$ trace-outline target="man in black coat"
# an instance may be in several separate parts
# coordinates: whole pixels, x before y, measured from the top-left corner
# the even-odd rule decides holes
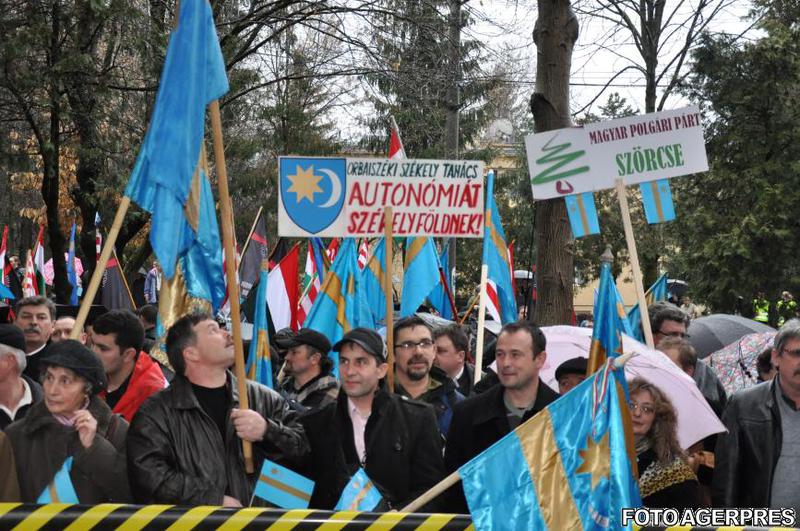
[[[559,396],[539,379],[539,372],[546,359],[546,340],[542,331],[530,321],[519,321],[504,325],[497,339],[496,349],[497,373],[500,383],[481,394],[469,398],[455,407],[445,450],[445,464],[448,472],[452,472],[485,450],[498,440],[543,409]],[[447,494],[450,501],[448,512],[465,513],[469,512],[460,483]]]
[[[337,401],[301,417],[312,450],[305,474],[316,482],[309,506],[316,509],[333,509],[353,474],[361,467],[384,497],[385,508],[400,509],[444,478],[441,441],[434,412],[431,406],[388,393],[380,387],[380,381],[387,374],[386,351],[382,338],[375,332],[364,328],[356,328],[347,333],[332,349],[338,351],[341,387]],[[422,512],[434,510],[429,505]]]

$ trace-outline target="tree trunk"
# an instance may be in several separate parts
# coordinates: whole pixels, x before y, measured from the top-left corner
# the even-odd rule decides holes
[[[537,133],[571,126],[569,107],[569,82],[572,51],[578,36],[578,22],[568,0],[538,0],[538,18],[532,35],[537,48],[536,92],[531,97],[531,107]],[[537,287],[538,294],[534,320],[539,325],[569,324],[572,317],[574,275],[572,237],[564,201],[560,198],[537,202],[535,207]]]

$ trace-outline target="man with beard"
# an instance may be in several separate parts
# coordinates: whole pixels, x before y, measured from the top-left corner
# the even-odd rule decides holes
[[[414,314],[397,321],[394,327],[394,342],[396,375],[395,392],[400,395],[432,405],[436,411],[437,421],[442,436],[446,436],[452,417],[453,407],[464,399],[463,395],[457,391],[455,383],[444,371],[434,364],[436,349],[431,328],[424,320]]]
[[[46,354],[44,352],[52,334],[56,313],[56,305],[49,299],[42,296],[31,296],[20,300],[17,304],[15,310],[16,319],[13,323],[23,331],[25,338],[25,350],[27,357],[27,365],[23,373],[35,380],[39,380],[39,362]]]
[[[170,386],[147,399],[133,418],[127,438],[128,471],[132,490],[137,501],[146,504],[217,505],[240,507],[250,502],[256,477],[247,477],[240,439],[252,442],[255,470],[260,471],[264,458],[289,464],[305,456],[308,444],[295,413],[278,393],[258,383],[246,381],[250,409],[240,409],[236,378],[227,370],[234,362],[233,339],[209,314],[194,313],[180,318],[169,329],[166,340],[168,358],[176,373]]]
[[[546,340],[542,331],[530,321],[518,321],[504,325],[497,338],[496,349],[497,375],[501,385],[496,385],[484,392],[469,398],[455,407],[445,449],[445,464],[448,472],[454,471],[550,404],[560,396],[540,380],[539,373],[546,360]],[[448,492],[451,503],[448,511],[465,514],[468,510],[460,483]]]
[[[335,377],[331,375],[332,361],[328,356],[331,346],[329,341],[323,334],[311,329],[304,328],[282,342],[288,349],[285,356],[284,372],[289,376],[281,382],[281,391],[285,398],[298,405],[304,410],[320,408],[330,403],[335,402],[339,391],[338,383]]]

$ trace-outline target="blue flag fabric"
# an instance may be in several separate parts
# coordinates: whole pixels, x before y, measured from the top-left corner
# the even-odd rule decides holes
[[[617,312],[621,319],[620,326],[622,327],[621,332],[627,335],[632,337],[632,331],[630,325],[628,321],[626,312],[624,302],[620,293],[615,284],[614,289],[616,300]]]
[[[361,273],[361,287],[363,291],[363,296],[366,304],[363,305],[370,314],[371,323],[367,323],[362,321],[361,325],[370,328],[377,328],[378,323],[385,321],[386,315],[386,300],[383,287],[385,275],[385,265],[386,255],[385,238],[381,238],[373,247],[373,251],[372,255]]]
[[[451,303],[444,286],[441,281],[433,290],[429,298],[432,305],[443,318],[451,320],[454,318]],[[452,282],[448,271],[449,257],[449,245],[444,243],[442,252],[439,256],[439,267],[441,267],[444,274],[444,278],[448,289],[452,290]]]
[[[501,217],[494,198],[494,170],[488,173],[487,182],[485,222],[482,263],[488,266],[488,279],[494,282],[498,297],[500,315],[502,324],[517,321],[517,305],[511,277],[511,267],[509,261],[509,255],[502,223]]]
[[[463,487],[476,530],[485,531],[508,529],[542,530],[591,529],[624,529],[621,520],[621,508],[642,506],[626,443],[622,413],[616,371],[608,369],[598,372],[459,469]]]
[[[37,499],[37,503],[42,504],[58,503],[77,504],[79,500],[71,480],[70,476],[73,460],[72,455],[66,459],[61,468],[56,474],[53,480],[43,491]]]
[[[69,244],[69,249],[67,261],[67,274],[68,280],[72,288],[70,298],[70,303],[73,307],[78,305],[78,287],[77,272],[75,266],[75,243],[76,223],[74,222],[71,229]]]
[[[15,299],[14,295],[11,291],[11,290],[1,283],[0,284],[0,299]]]
[[[309,239],[312,245],[312,256],[316,267],[319,280],[321,284],[324,282],[324,278],[328,268],[324,265],[326,264],[325,258],[326,248],[320,237],[314,237]]]
[[[334,508],[335,511],[373,511],[380,503],[383,497],[362,468],[359,468],[345,487],[337,504]]]
[[[265,459],[255,488],[254,495],[280,508],[289,509],[303,509],[308,508],[310,499],[314,486],[313,481],[291,470],[269,460]]]
[[[223,96],[229,89],[224,63],[209,3],[205,0],[186,0],[181,3],[178,28],[171,35],[151,121],[124,194],[153,215],[150,236],[152,246],[167,279],[173,278],[178,257],[190,244],[191,238],[182,231],[175,231],[183,217],[183,207],[187,200],[200,153],[204,130],[205,110],[208,103]]]
[[[656,302],[666,300],[668,295],[668,288],[667,284],[668,278],[665,272],[650,287],[645,294],[645,298],[648,306]],[[627,334],[641,342],[645,342],[644,334],[642,329],[640,309],[638,303],[628,311],[627,315],[628,327],[632,332]]]
[[[653,224],[667,222],[675,219],[675,211],[668,179],[662,179],[657,181],[648,182],[640,184],[643,204],[647,220],[649,224]]]
[[[252,339],[251,339],[246,372],[248,379],[261,383],[270,388],[274,388],[272,369],[268,341],[268,310],[267,297],[268,271],[260,270],[256,296]]]
[[[605,364],[607,359],[622,355],[622,341],[621,334],[625,328],[623,322],[625,318],[619,306],[619,297],[611,270],[611,262],[602,262],[599,287],[595,297],[593,312],[593,328],[587,374],[590,374],[598,370]]]
[[[360,325],[362,316],[363,292],[360,288],[356,241],[354,238],[345,238],[330,269],[327,274],[313,305],[306,319],[304,326],[315,330],[323,334],[334,344],[342,338],[345,333]],[[334,352],[330,352],[334,365],[333,374],[338,376],[338,355]]]
[[[406,241],[404,273],[401,301],[400,317],[404,317],[415,313],[419,306],[423,304],[440,281],[437,251],[432,238],[426,237],[408,237]]]
[[[566,196],[564,197],[573,234],[575,238],[580,238],[589,235],[600,233],[600,227],[593,192],[585,192],[585,193]]]

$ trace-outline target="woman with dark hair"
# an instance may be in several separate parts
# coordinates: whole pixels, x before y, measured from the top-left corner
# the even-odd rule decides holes
[[[636,445],[640,493],[645,507],[682,509],[701,506],[698,482],[677,439],[677,416],[673,406],[665,394],[656,386],[638,377],[629,382],[630,408]]]
[[[121,416],[113,414],[104,401],[96,395],[106,387],[106,376],[100,360],[82,344],[72,339],[52,344],[40,365],[44,399],[33,406],[22,420],[12,423],[5,431],[13,448],[22,503],[53,502],[91,504],[110,502],[122,503],[132,501],[127,476],[125,445],[128,424]]]

